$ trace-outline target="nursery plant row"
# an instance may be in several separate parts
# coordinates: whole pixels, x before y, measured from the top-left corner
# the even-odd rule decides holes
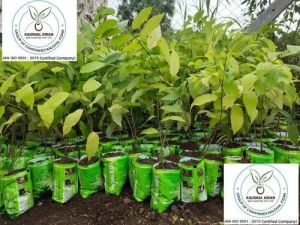
[[[78,192],[85,198],[103,187],[107,193],[119,195],[128,175],[134,198],[140,202],[151,196],[151,208],[163,213],[174,201],[201,202],[222,192],[223,163],[299,163],[299,90],[297,85],[300,66],[283,63],[285,58],[300,54],[300,46],[288,45],[286,51],[278,52],[273,42],[267,38],[268,32],[263,30],[251,35],[232,27],[232,22],[219,23],[200,12],[187,18],[182,29],[172,33],[165,33],[160,24],[165,15],[153,15],[152,8],[144,8],[132,22],[114,20],[115,10],[101,6],[92,21],[82,21],[78,42],[78,62],[0,62],[0,130],[2,146],[0,156],[2,206],[11,217],[15,217],[33,206],[33,196],[39,199],[48,189],[56,202],[64,203]]]
[[[195,140],[186,142],[185,137],[179,135],[168,138],[168,142],[173,143],[163,149],[164,161],[159,164],[158,155],[161,148],[159,139],[150,139],[140,138],[140,145],[133,148],[134,140],[130,139],[120,140],[108,140],[99,147],[95,145],[96,151],[91,152],[83,150],[82,142],[84,138],[75,140],[74,145],[49,147],[41,148],[38,143],[28,142],[23,150],[5,145],[1,145],[0,172],[0,206],[10,217],[15,218],[34,206],[34,200],[52,194],[52,199],[59,203],[65,203],[78,193],[84,198],[104,189],[107,194],[119,195],[129,176],[129,181],[135,200],[141,202],[151,197],[151,207],[159,212],[164,212],[172,204],[179,200],[187,203],[204,202],[210,197],[223,196],[223,163],[300,163],[300,153],[297,149],[288,151],[280,147],[282,142],[275,139],[264,139],[264,151],[260,150],[256,143],[247,142],[241,140],[240,144],[225,146],[213,144],[204,152],[203,145],[199,145],[199,138],[204,137],[206,132],[194,132]],[[12,160],[15,160],[15,170],[7,173]]]

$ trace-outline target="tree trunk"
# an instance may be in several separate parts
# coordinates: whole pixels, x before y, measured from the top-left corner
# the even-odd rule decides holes
[[[77,0],[78,8],[78,16],[83,19],[88,19],[92,18],[97,8],[101,5],[106,5],[108,4],[108,0]]]

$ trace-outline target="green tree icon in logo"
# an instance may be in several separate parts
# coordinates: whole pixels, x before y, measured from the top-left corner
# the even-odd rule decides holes
[[[45,9],[40,12],[34,7],[32,6],[28,6],[28,7],[30,14],[31,18],[35,21],[35,23],[34,27],[36,31],[41,31],[43,28],[43,22],[42,20],[47,17],[48,17],[51,12],[51,7],[49,7]]]
[[[261,195],[264,194],[265,190],[265,188],[264,186],[267,181],[270,180],[273,175],[273,171],[272,170],[267,172],[261,176],[260,175],[256,170],[252,169],[250,169],[250,174],[251,172],[252,179],[257,186],[256,189],[257,194]]]

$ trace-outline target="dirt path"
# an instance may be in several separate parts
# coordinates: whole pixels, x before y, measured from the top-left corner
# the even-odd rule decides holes
[[[122,194],[118,197],[108,195],[104,193],[98,193],[87,199],[83,199],[79,196],[75,197],[67,203],[63,205],[53,202],[50,198],[42,199],[35,204],[35,207],[14,221],[9,219],[4,216],[0,217],[1,224],[10,225],[103,225],[135,225],[139,224],[146,225],[157,224],[161,225],[174,224],[186,224],[190,225],[195,224],[208,225],[219,224],[223,219],[223,201],[219,198],[211,199],[206,202],[198,204],[190,204],[178,203],[174,205],[166,213],[160,214],[149,208],[149,200],[145,202],[141,203],[136,202],[132,197],[132,192],[127,184]]]

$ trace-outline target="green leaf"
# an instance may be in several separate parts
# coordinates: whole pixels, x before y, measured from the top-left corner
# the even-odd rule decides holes
[[[176,76],[179,70],[180,66],[180,60],[178,55],[176,51],[173,49],[171,54],[169,63],[170,69],[170,73],[172,76]]]
[[[48,65],[47,63],[38,63],[36,64],[28,70],[27,75],[27,79],[39,72],[43,69],[49,66]]]
[[[248,115],[250,118],[252,124],[254,120],[255,120],[258,114],[258,110],[256,108],[258,104],[258,98],[254,91],[248,91],[243,94],[243,102],[245,106]]]
[[[134,30],[139,29],[144,22],[148,19],[152,11],[152,7],[148,7],[146,8],[145,8],[141,11],[139,12],[135,18],[132,23],[132,29]]]
[[[173,92],[161,98],[161,100],[168,101],[173,101],[177,100],[180,96],[181,95],[177,92]]]
[[[167,112],[171,112],[176,113],[183,112],[182,108],[180,106],[176,105],[165,105],[160,108]]]
[[[157,46],[158,42],[162,36],[161,29],[159,25],[158,27],[154,29],[148,37],[147,42],[147,46],[150,50],[151,49]]]
[[[5,111],[5,106],[0,106],[0,119],[1,119]]]
[[[92,108],[94,104],[98,103],[100,100],[104,98],[104,94],[102,93],[98,93],[95,98],[89,105],[90,108]]]
[[[69,94],[70,93],[62,92],[58,92],[50,98],[42,105],[38,105],[37,108],[40,116],[46,127],[49,128],[51,125],[53,121],[54,117],[54,112],[56,108],[68,98]]]
[[[171,121],[186,122],[182,117],[178,116],[168,116],[170,117],[166,117],[162,119],[162,122]]]
[[[86,124],[84,122],[80,121],[79,123],[79,127],[82,135],[86,138],[88,137],[89,133],[88,128]]]
[[[231,124],[234,135],[235,134],[242,128],[244,122],[244,118],[243,111],[241,107],[237,105],[234,105],[231,110]]]
[[[143,76],[139,76],[137,77],[136,77],[130,81],[126,89],[128,91],[130,91],[135,88],[137,84],[138,84],[142,77]]]
[[[109,43],[111,45],[117,47],[119,47],[126,43],[132,39],[132,36],[129,34],[121,34],[121,35],[113,37]]]
[[[128,112],[128,110],[124,108],[120,105],[118,104],[114,104],[116,105],[111,106],[109,109],[110,112],[113,120],[119,127],[122,127],[122,118],[123,114]]]
[[[7,91],[10,87],[12,87],[14,79],[16,75],[11,75],[13,76],[10,76],[7,80],[2,83],[0,90],[1,95],[3,96]]]
[[[164,57],[167,62],[171,61],[170,60],[171,55],[170,54],[170,50],[166,41],[163,37],[161,37],[159,42],[158,43],[160,50],[161,53]]]
[[[243,88],[244,92],[247,91],[251,90],[254,86],[254,85],[257,80],[257,76],[252,74],[246,74],[248,75],[244,75],[241,79],[241,81]]]
[[[293,122],[295,123],[289,123],[288,126],[288,130],[287,128],[288,134],[289,139],[296,143],[298,140],[299,136],[299,132],[297,124],[297,122]]]
[[[21,113],[17,112],[15,113],[5,122],[0,125],[0,133],[1,135],[5,126],[6,128],[13,124],[13,123],[19,119],[22,115]]]
[[[133,95],[131,99],[131,102],[134,103],[135,103],[137,99],[141,97],[145,92],[145,90],[141,89],[139,90],[137,90]]]
[[[33,109],[34,101],[34,96],[35,98],[34,92],[31,86],[31,84],[27,84],[20,89],[15,92],[16,99],[16,103],[17,102],[23,101],[26,105],[30,107],[31,111]]]
[[[80,73],[90,73],[102,68],[103,66],[104,68],[105,64],[101,62],[90,62],[92,63],[85,64],[85,65],[81,67]]]
[[[111,29],[114,29],[116,26],[118,22],[117,20],[113,19],[108,19],[104,21],[105,22],[100,23],[98,27],[96,28],[95,33],[96,36],[100,36],[100,37],[107,31]]]
[[[156,129],[154,128],[148,128],[144,130],[141,132],[141,134],[150,135],[156,134],[160,132]]]
[[[87,80],[83,86],[83,92],[87,92],[85,93],[91,92],[96,90],[102,86],[102,84],[96,80],[91,78],[92,79]]]
[[[294,55],[300,54],[300,46],[291,45],[287,45],[287,49],[289,53],[289,56]]]
[[[227,95],[223,97],[223,105],[225,109],[231,108],[234,104],[237,98],[235,96],[229,95]]]
[[[144,26],[140,34],[141,37],[144,38],[148,36],[160,23],[162,20],[164,16],[164,14],[159,14],[153,17],[149,20],[147,22]]]
[[[217,96],[213,94],[204,94],[204,95],[197,97],[192,104],[191,107],[196,106],[200,106],[210,102],[216,101],[217,100]]]
[[[88,137],[87,139],[86,146],[86,151],[88,159],[89,160],[94,156],[95,156],[97,150],[99,146],[99,137],[97,133],[95,132],[91,132]]]
[[[78,123],[82,115],[83,111],[82,109],[79,109],[74,112],[69,114],[66,118],[63,125],[63,134],[64,136],[70,132],[72,128],[73,127]]]

